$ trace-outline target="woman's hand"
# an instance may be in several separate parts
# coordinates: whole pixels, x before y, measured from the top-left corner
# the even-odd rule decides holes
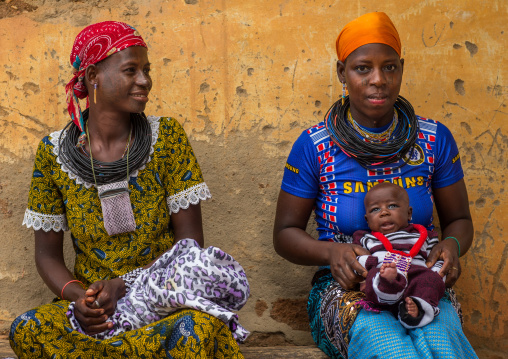
[[[441,228],[443,240],[432,249],[427,262],[427,266],[431,266],[439,259],[445,261],[439,275],[447,275],[445,285],[450,288],[457,280],[461,273],[461,269],[459,261],[459,256],[464,255],[472,245],[474,230],[469,209],[469,204],[466,187],[463,178],[455,183],[446,187],[433,189],[434,198]]]
[[[117,301],[126,295],[125,284],[121,278],[114,278],[116,279],[93,282],[85,292],[85,303],[90,308],[99,308],[104,310],[104,312],[107,316],[111,316],[115,312]]]
[[[105,321],[114,313],[118,299],[125,295],[125,284],[121,278],[116,278],[111,280],[94,282],[86,291],[82,297],[75,301],[75,309],[74,313],[78,321],[87,334],[91,335],[103,332],[113,327],[113,323]]]
[[[358,245],[354,244],[334,243],[334,245],[329,248],[329,262],[332,275],[337,282],[345,289],[353,289],[356,285],[358,283],[363,281],[367,275],[367,270],[356,260],[357,256],[364,255],[370,255],[369,251]]]
[[[358,245],[315,240],[305,231],[315,200],[297,197],[281,190],[279,196],[274,227],[274,248],[279,255],[296,264],[325,266],[330,265],[332,275],[343,288],[350,289],[363,280],[367,272],[363,266],[356,259],[358,255],[370,254],[367,250]]]
[[[458,246],[454,239],[446,239],[434,246],[430,253],[426,264],[429,269],[439,260],[443,260],[444,262],[439,274],[442,277],[446,276],[445,286],[452,287],[461,275],[461,268],[458,253]]]
[[[105,331],[109,329],[113,326],[113,323],[107,322],[108,316],[103,308],[91,308],[87,303],[87,298],[91,298],[83,294],[83,296],[78,298],[75,302],[74,313],[75,316],[82,328],[88,335],[92,335],[100,333]]]

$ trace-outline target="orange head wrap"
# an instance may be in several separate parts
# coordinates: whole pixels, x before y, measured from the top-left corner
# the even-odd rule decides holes
[[[387,15],[382,12],[373,12],[361,16],[350,22],[343,28],[336,41],[336,49],[339,60],[344,62],[349,54],[361,46],[373,43],[378,43],[385,44],[391,47],[401,56],[401,42],[397,30]]]

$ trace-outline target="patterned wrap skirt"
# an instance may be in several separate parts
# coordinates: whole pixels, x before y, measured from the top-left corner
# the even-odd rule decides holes
[[[459,359],[477,358],[476,354],[462,331],[462,312],[453,289],[447,289],[444,296],[439,303],[441,313],[430,323],[424,327],[409,330],[404,328],[392,313],[385,311],[377,312],[362,310],[362,306],[359,302],[365,297],[364,293],[355,291],[345,291],[334,279],[328,269],[324,269],[315,274],[307,306],[312,336],[319,348],[332,358],[343,359],[352,359],[385,358],[390,359],[425,358],[429,359],[438,358],[455,358]]]
[[[185,309],[172,314],[166,318],[137,330],[129,331],[109,339],[101,341],[73,330],[66,315],[70,301],[60,300],[50,304],[43,305],[27,312],[16,318],[11,327],[9,338],[11,347],[19,358],[52,358],[56,359],[73,358],[89,359],[94,358],[189,358],[244,358],[240,352],[239,347],[232,335],[231,331],[225,323],[211,315],[194,310]]]

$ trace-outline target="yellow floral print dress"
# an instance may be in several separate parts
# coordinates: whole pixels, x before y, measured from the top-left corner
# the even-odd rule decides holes
[[[37,150],[27,209],[23,223],[37,230],[70,230],[75,252],[74,276],[87,285],[99,280],[114,278],[147,264],[172,246],[174,239],[171,223],[171,214],[211,197],[194,154],[183,129],[174,118],[148,117],[152,132],[152,146],[150,158],[144,166],[130,175],[129,186],[131,203],[136,223],[136,231],[109,236],[104,227],[100,202],[95,186],[76,176],[60,161],[58,143],[61,131],[53,133],[42,140]],[[237,358],[243,358],[229,329],[223,322],[212,316],[193,310],[183,310],[148,326],[101,342],[72,330],[65,313],[70,302],[57,299],[53,303],[40,306],[21,315],[11,325],[10,342],[13,349],[20,358]]]

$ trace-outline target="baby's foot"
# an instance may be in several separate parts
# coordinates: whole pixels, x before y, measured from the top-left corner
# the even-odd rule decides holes
[[[384,263],[380,269],[380,276],[385,279],[391,283],[392,282],[396,279],[397,275],[396,264],[392,262],[393,263]]]
[[[407,311],[410,316],[416,318],[418,315],[419,314],[417,305],[416,304],[412,299],[411,297],[407,297],[405,300],[406,304],[405,303],[406,309]]]

